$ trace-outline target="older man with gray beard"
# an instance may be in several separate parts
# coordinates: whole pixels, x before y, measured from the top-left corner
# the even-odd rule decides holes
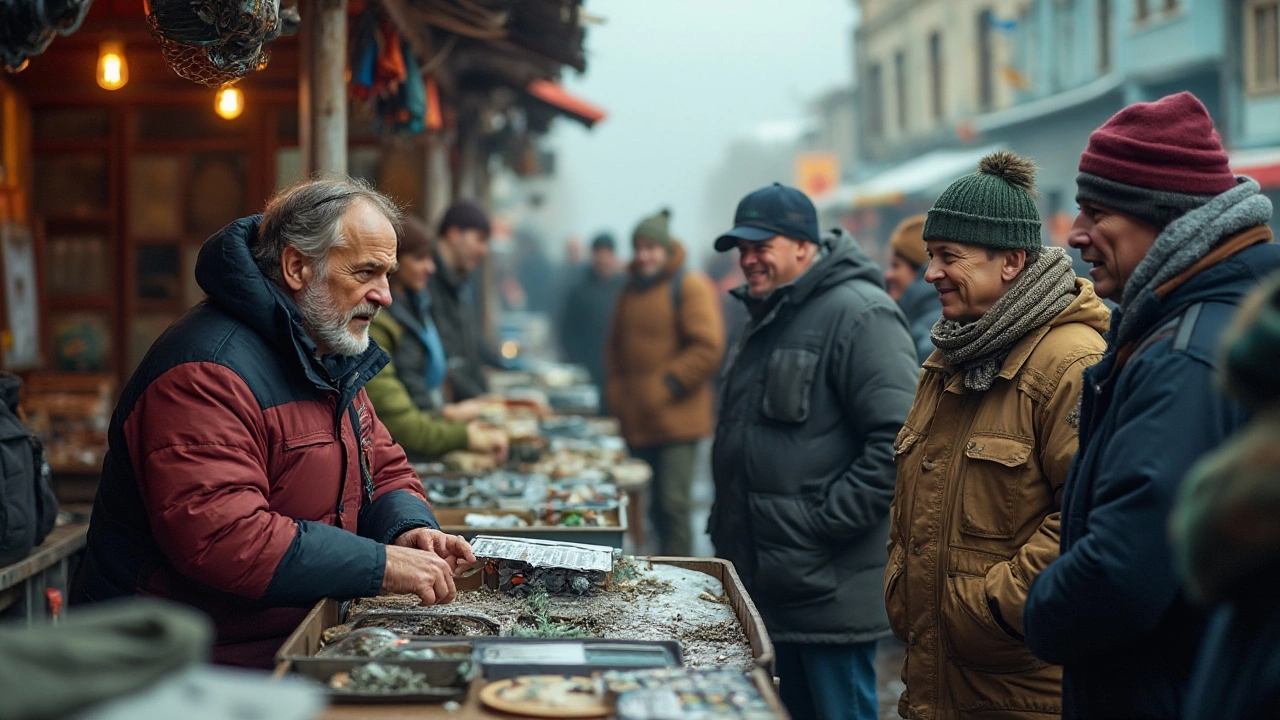
[[[368,338],[369,323],[391,300],[387,277],[395,270],[401,215],[394,203],[362,182],[337,178],[298,183],[270,200],[263,214],[235,221],[204,243],[195,276],[208,297],[158,338],[123,391],[109,430],[109,446],[89,531],[87,552],[73,585],[73,602],[87,603],[143,594],[187,603],[211,615],[216,627],[215,662],[267,668],[282,641],[319,598],[354,598],[388,592],[417,594],[425,605],[450,602],[456,593],[452,573],[475,562],[469,546],[460,538],[441,533],[414,471],[373,411],[363,387],[389,360]]]

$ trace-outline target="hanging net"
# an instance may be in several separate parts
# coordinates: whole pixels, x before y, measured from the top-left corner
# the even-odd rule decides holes
[[[146,7],[147,24],[151,35],[159,43],[164,60],[177,75],[185,79],[211,87],[217,87],[240,80],[250,72],[264,68],[270,56],[263,45],[281,35],[280,0],[148,0]]]

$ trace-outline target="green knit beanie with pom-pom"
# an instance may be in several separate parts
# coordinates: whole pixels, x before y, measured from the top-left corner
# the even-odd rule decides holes
[[[928,212],[923,232],[923,240],[948,241],[982,246],[994,249],[1019,249],[1033,251],[1041,249],[1041,218],[1035,203],[1034,179],[1036,167],[1033,161],[1006,151],[998,151],[981,159],[978,171],[955,181],[945,190]]]

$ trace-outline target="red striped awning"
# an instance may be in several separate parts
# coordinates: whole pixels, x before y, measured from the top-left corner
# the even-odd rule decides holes
[[[1252,150],[1243,150],[1232,152],[1230,158],[1230,164],[1233,172],[1238,175],[1246,175],[1254,179],[1265,189],[1280,188],[1280,147]]]
[[[606,111],[590,102],[567,91],[558,83],[547,80],[535,80],[528,85],[527,90],[531,96],[555,108],[590,127],[605,119],[607,115]]]

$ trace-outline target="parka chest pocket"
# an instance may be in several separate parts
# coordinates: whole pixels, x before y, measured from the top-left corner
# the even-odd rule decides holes
[[[998,539],[1012,539],[1018,531],[1018,506],[1027,474],[1033,472],[1030,461],[1034,446],[1032,439],[996,434],[974,433],[965,445],[964,453],[968,461],[964,479],[961,527],[962,532],[979,537]]]
[[[819,362],[819,353],[814,350],[799,348],[780,348],[773,351],[769,358],[761,411],[765,417],[782,422],[798,423],[806,421],[809,415],[811,392]]]

